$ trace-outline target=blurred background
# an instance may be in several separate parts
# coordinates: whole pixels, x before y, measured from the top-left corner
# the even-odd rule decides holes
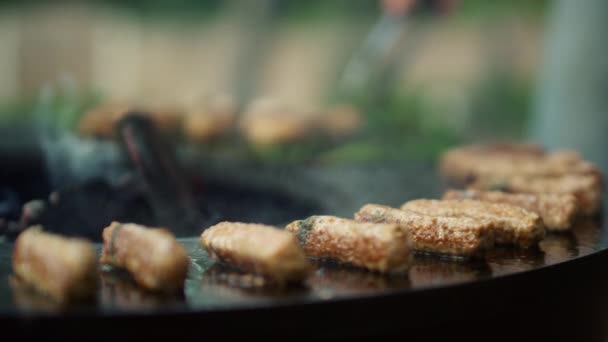
[[[118,147],[126,134],[119,128],[127,112],[137,110],[146,117],[165,140],[178,147],[178,160],[198,161],[222,176],[235,169],[231,182],[245,174],[254,175],[264,165],[334,166],[386,162],[433,161],[442,151],[457,144],[488,141],[534,141],[553,147],[577,147],[587,159],[606,165],[604,132],[608,125],[605,113],[608,84],[608,61],[604,34],[607,30],[608,2],[600,0],[573,1],[379,0],[252,0],[48,1],[4,1],[0,5],[0,149],[4,187],[18,179],[24,184],[18,194],[41,194],[35,179],[49,176],[51,190],[101,175],[116,182],[124,154]],[[328,182],[339,182],[346,170],[338,168]],[[243,163],[257,166],[241,174]],[[268,178],[279,179],[275,168]],[[371,177],[366,173],[347,181]]]
[[[152,106],[184,106],[216,96],[231,97],[234,107],[245,111],[260,98],[281,106],[285,116],[333,115],[342,106],[356,106],[356,115],[336,117],[337,135],[359,134],[358,139],[308,149],[291,146],[293,151],[265,151],[264,158],[313,159],[327,161],[423,158],[431,158],[451,144],[482,139],[521,139],[530,122],[534,86],[541,64],[548,12],[552,4],[548,1],[506,1],[490,2],[477,0],[421,2],[407,12],[399,26],[378,28],[384,11],[381,2],[368,0],[350,1],[218,1],[143,1],[38,2],[4,1],[0,15],[0,100],[3,120],[29,120],[43,96],[54,96],[52,115],[66,129],[75,129],[86,111],[103,102],[144,104]],[[273,143],[300,141],[304,145],[311,145],[305,138],[315,132],[293,133],[299,139],[267,137]],[[357,57],[371,55],[356,71]]]

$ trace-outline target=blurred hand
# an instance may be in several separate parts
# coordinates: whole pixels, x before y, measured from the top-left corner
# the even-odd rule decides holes
[[[459,0],[381,0],[382,6],[385,13],[392,16],[402,16],[408,14],[419,2],[439,12],[439,14],[448,14],[452,12],[456,6]]]
[[[409,12],[413,7],[416,4],[417,0],[382,0],[382,7],[385,12],[386,13],[392,16],[402,16]]]

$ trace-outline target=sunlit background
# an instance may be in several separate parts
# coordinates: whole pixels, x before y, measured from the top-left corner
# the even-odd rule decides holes
[[[605,142],[593,132],[607,127],[603,106],[595,107],[589,97],[601,98],[607,89],[606,65],[601,42],[606,10],[602,1],[591,1],[585,6],[570,5],[567,1],[418,1],[411,9],[398,8],[409,1],[294,1],[290,0],[224,1],[141,1],[32,2],[4,1],[0,11],[0,93],[3,152],[25,151],[40,140],[41,132],[65,132],[83,141],[110,141],[117,113],[129,109],[148,110],[171,139],[210,155],[273,162],[337,163],[388,160],[432,159],[448,147],[459,143],[494,140],[532,140],[554,147],[576,147],[600,163],[603,155],[592,150]],[[567,135],[568,132],[589,130],[588,134]]]

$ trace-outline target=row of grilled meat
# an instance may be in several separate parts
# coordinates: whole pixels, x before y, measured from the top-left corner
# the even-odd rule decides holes
[[[353,105],[340,105],[317,111],[292,110],[289,106],[272,99],[265,98],[257,99],[241,111],[230,96],[217,96],[207,98],[192,104],[177,106],[145,106],[119,102],[108,102],[93,108],[84,114],[79,123],[78,131],[83,137],[112,138],[117,124],[123,116],[132,111],[145,112],[160,132],[170,136],[182,136],[188,141],[194,143],[209,142],[232,136],[235,132],[246,141],[255,145],[270,145],[296,142],[319,136],[344,137],[355,133],[362,127],[362,117]]]
[[[442,160],[441,170],[444,176],[467,184],[467,189],[446,191],[442,199],[419,199],[406,202],[399,208],[376,204],[367,204],[354,214],[354,219],[331,216],[314,216],[288,224],[284,229],[254,223],[222,222],[206,229],[201,235],[200,244],[215,259],[253,274],[258,274],[279,285],[304,282],[313,270],[310,260],[328,259],[380,273],[400,273],[408,270],[414,254],[429,254],[461,259],[482,258],[498,245],[524,249],[535,248],[547,233],[570,231],[577,217],[596,214],[601,206],[602,185],[601,172],[574,152],[566,151],[548,154],[536,147],[517,145],[494,145],[459,148],[448,152]],[[97,257],[92,244],[81,239],[60,237],[33,226],[22,233],[15,242],[12,267],[18,276],[39,290],[61,300],[93,294],[96,288]],[[142,288],[159,292],[176,292],[183,288],[189,266],[188,253],[169,230],[115,222],[103,230],[103,249],[100,263],[126,269]],[[494,187],[495,181],[501,183],[500,191]],[[515,187],[520,182],[530,187]]]

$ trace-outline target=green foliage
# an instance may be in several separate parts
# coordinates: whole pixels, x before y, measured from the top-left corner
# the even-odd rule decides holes
[[[4,105],[0,107],[0,124],[7,125],[12,125],[18,122],[28,122],[34,124],[43,124],[48,125],[51,129],[59,131],[66,130],[73,130],[76,126],[82,114],[87,110],[99,102],[102,97],[98,94],[93,92],[77,95],[79,96],[68,95],[64,93],[55,95],[51,94],[43,100],[39,98],[33,98]]]
[[[352,142],[337,146],[322,153],[318,159],[324,162],[368,162],[386,160],[402,160],[421,159],[428,160],[435,157],[446,148],[461,141],[459,133],[439,123],[429,124],[423,124],[423,118],[430,115],[436,116],[424,103],[428,101],[423,89],[411,89],[399,94],[394,94],[384,105],[369,106],[365,113],[367,125],[365,130],[360,137]]]
[[[327,19],[334,20],[345,16],[364,18],[374,17],[379,14],[380,8],[379,4],[375,1],[363,0],[341,0],[319,1],[284,0],[276,2],[279,5],[281,17],[289,21],[306,22],[322,19]]]
[[[148,19],[157,19],[178,18],[181,20],[199,20],[211,17],[217,14],[225,5],[227,1],[217,0],[132,0],[128,1],[114,0],[100,0],[95,2],[126,10],[137,16]]]
[[[471,118],[467,129],[472,137],[485,138],[499,138],[510,139],[522,137],[531,114],[530,109],[533,91],[531,82],[514,78],[512,74],[505,71],[492,74],[480,82],[472,92],[473,96],[471,108]]]
[[[24,102],[15,101],[10,103],[3,103],[0,107],[0,124],[9,124],[12,122],[25,120],[26,121],[30,119],[30,114],[32,110],[32,105]]]
[[[523,15],[542,16],[546,11],[550,3],[548,0],[520,0],[498,1],[476,0],[460,0],[456,13],[459,17],[466,19],[475,19],[490,20],[498,16],[515,15]]]
[[[233,6],[242,4],[247,1],[259,1],[256,0],[128,0],[90,0],[89,3],[107,5],[117,9],[121,9],[139,17],[152,19],[159,18],[175,18],[181,20],[193,20],[198,21],[212,17]],[[267,0],[271,2],[282,18],[291,21],[313,21],[320,18],[327,18],[334,19],[343,15],[355,18],[375,18],[380,12],[379,1],[364,0]],[[476,0],[459,0],[455,13],[456,16],[466,19],[487,19],[508,14],[527,15],[542,15],[550,4],[550,0],[518,0],[498,1]],[[7,8],[35,6],[39,5],[41,1],[31,0],[5,0],[0,2],[0,8]]]

